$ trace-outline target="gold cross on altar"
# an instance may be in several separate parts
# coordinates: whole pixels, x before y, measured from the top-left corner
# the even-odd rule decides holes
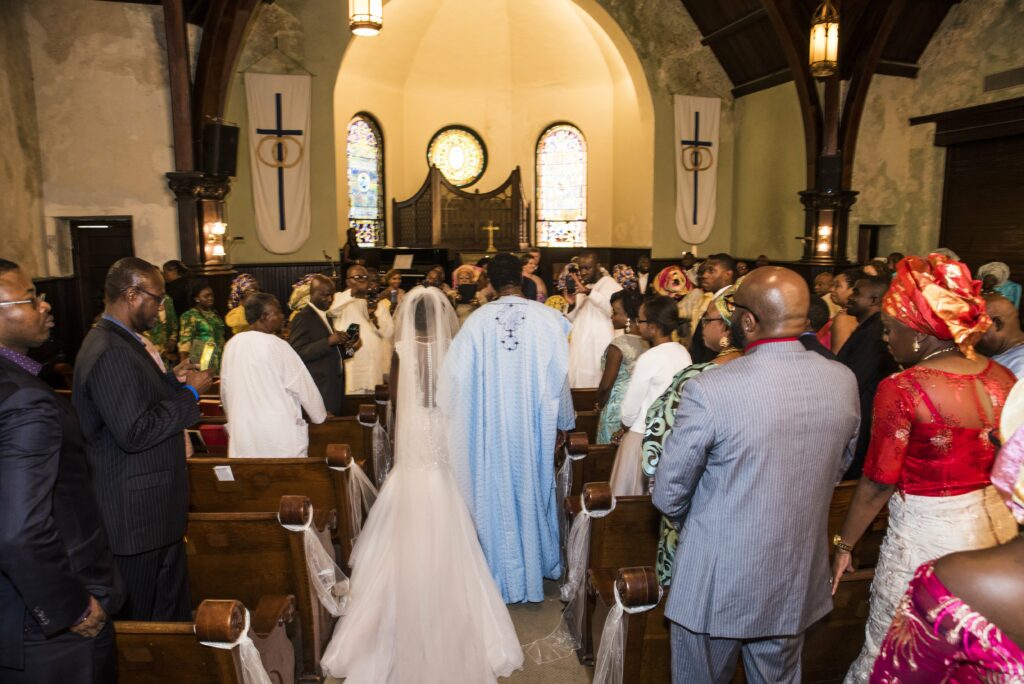
[[[498,251],[494,244],[494,232],[500,230],[500,227],[494,226],[492,221],[489,221],[488,225],[482,228],[482,230],[488,231],[488,246],[486,250],[487,253],[495,253]]]

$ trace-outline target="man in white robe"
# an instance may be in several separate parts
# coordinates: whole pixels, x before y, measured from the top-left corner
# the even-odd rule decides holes
[[[244,304],[249,330],[235,335],[227,343],[223,356],[220,380],[220,394],[227,418],[226,428],[229,434],[228,457],[306,457],[308,448],[308,426],[302,415],[303,409],[313,423],[323,423],[327,414],[321,394],[302,360],[286,341],[277,336],[283,326],[284,316],[276,297],[262,292],[247,296]]]
[[[359,324],[359,337],[363,345],[352,357],[345,360],[345,394],[360,394],[373,393],[377,385],[383,384],[385,375],[389,372],[393,347],[394,325],[390,309],[390,302],[386,297],[378,300],[371,317],[367,297],[369,291],[370,277],[366,267],[354,264],[346,270],[346,291],[336,294],[329,313],[336,331],[346,332],[352,323]]]
[[[582,255],[579,260],[579,275],[573,278],[577,288],[574,298],[574,306],[567,316],[573,324],[569,345],[569,380],[571,388],[588,388],[599,386],[602,374],[602,356],[614,336],[614,329],[611,319],[612,312],[610,296],[622,288],[614,279],[601,269],[595,253],[589,252]]]

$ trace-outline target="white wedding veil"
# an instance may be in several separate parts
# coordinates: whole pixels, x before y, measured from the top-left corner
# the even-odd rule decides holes
[[[397,385],[395,451],[396,467],[416,463],[425,465],[439,461],[448,462],[443,418],[437,406],[437,388],[441,367],[458,327],[458,319],[452,306],[442,291],[437,288],[420,286],[412,289],[405,296],[396,311],[395,349],[399,357]]]

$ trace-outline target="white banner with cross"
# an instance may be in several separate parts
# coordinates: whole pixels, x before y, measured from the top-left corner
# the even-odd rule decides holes
[[[250,160],[257,236],[264,248],[273,253],[286,254],[295,252],[306,243],[310,230],[310,103],[311,79],[309,75],[266,74],[250,72],[244,75],[248,112]]]
[[[676,95],[674,99],[676,152],[676,225],[678,233],[684,242],[690,245],[700,244],[707,239],[714,225],[716,210],[717,178],[719,138],[720,99]]]

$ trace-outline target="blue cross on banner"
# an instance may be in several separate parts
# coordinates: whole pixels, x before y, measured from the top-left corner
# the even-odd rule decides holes
[[[299,129],[282,129],[282,93],[275,93],[275,106],[276,116],[274,129],[257,128],[255,133],[267,136],[273,136],[274,151],[271,165],[276,165],[278,182],[279,229],[283,231],[286,227],[284,184],[284,173],[288,160],[286,150],[287,139],[283,136],[290,136],[294,141],[294,136],[301,136],[304,132]],[[303,150],[300,142],[298,149],[298,157],[302,158]]]
[[[700,136],[700,112],[696,111],[694,115],[694,131],[692,140],[681,140],[680,142],[683,147],[681,152],[683,168],[693,172],[693,201],[692,222],[695,226],[698,222],[699,188],[699,174],[703,171],[708,169],[713,164],[714,158],[710,148],[714,144],[710,141],[701,141]],[[707,155],[703,148],[707,147]]]
[[[309,175],[310,111],[310,77],[305,75],[263,74],[249,72],[244,75],[250,129],[249,142],[257,235],[262,245],[270,252],[281,254],[294,253],[308,240],[310,225]]]
[[[717,196],[717,148],[719,137],[720,99],[676,95],[675,100],[675,126],[676,138],[679,142],[676,151],[676,227],[681,238],[689,245],[697,245],[706,240],[714,226]]]

